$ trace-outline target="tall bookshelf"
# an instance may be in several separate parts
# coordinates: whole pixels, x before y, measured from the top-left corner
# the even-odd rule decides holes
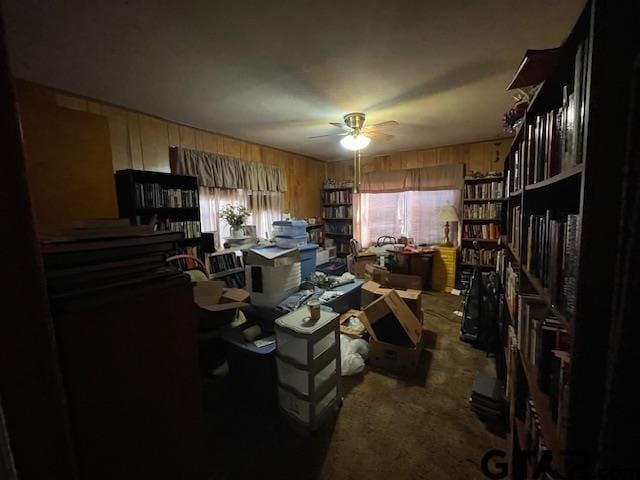
[[[337,257],[346,257],[350,251],[350,241],[353,237],[353,187],[337,187],[335,188],[324,188],[322,192],[323,217],[324,227],[324,235],[325,239],[332,239],[337,248]]]
[[[630,50],[622,41],[615,55],[608,58],[606,49],[614,49],[620,40],[620,24],[629,22],[621,10],[602,1],[591,0],[586,5],[574,28],[561,47],[553,71],[539,87],[530,101],[523,121],[516,133],[505,164],[505,209],[506,231],[501,240],[508,246],[497,262],[504,289],[502,302],[504,350],[507,366],[506,391],[509,408],[509,450],[511,454],[512,478],[530,478],[542,452],[551,451],[553,468],[563,472],[585,460],[561,454],[562,450],[585,453],[594,464],[597,455],[606,380],[618,229],[624,143],[624,131],[616,131],[615,118],[624,113],[629,101],[615,76],[630,69]],[[518,452],[537,449],[539,458],[524,459]]]
[[[504,187],[504,177],[500,175],[487,175],[479,177],[467,177],[464,182],[463,201],[463,206],[461,214],[461,229],[462,241],[458,272],[457,287],[461,289],[467,288],[475,265],[473,242],[477,241],[479,245],[478,257],[478,265],[481,270],[494,270],[501,246],[500,238],[503,231]]]
[[[133,225],[147,224],[153,221],[157,230],[183,232],[186,236],[178,243],[184,247],[195,247],[200,245],[201,237],[200,215],[197,177],[170,174],[161,172],[156,172],[128,169],[115,172],[115,178],[120,218],[128,218]]]

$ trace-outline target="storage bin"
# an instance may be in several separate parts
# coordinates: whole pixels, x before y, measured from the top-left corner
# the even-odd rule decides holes
[[[275,239],[276,245],[281,248],[296,248],[303,247],[307,242],[307,237],[305,233],[304,235],[291,237],[286,236],[276,236]]]
[[[300,422],[313,428],[316,426],[316,419],[320,418],[330,408],[335,408],[336,406],[338,387],[334,386],[320,401],[314,404],[308,399],[296,396],[295,394],[279,386],[278,393],[280,408],[286,413],[292,416]]]
[[[336,247],[325,247],[317,250],[316,255],[316,266],[324,264],[336,258],[337,254],[336,251]]]
[[[309,365],[307,355],[308,342],[306,339],[293,335],[282,329],[276,329],[276,336],[278,348],[278,352],[284,357],[294,362],[304,366]],[[330,348],[335,345],[335,336],[332,330],[314,343],[312,349],[313,359],[316,359]],[[321,312],[330,315],[338,316],[335,313]],[[304,306],[301,310],[308,310]],[[277,319],[276,326],[279,323]]]
[[[251,298],[251,303],[255,305],[275,306],[283,300],[298,290],[301,282],[301,263],[297,262],[290,265],[278,266],[247,265],[245,269],[246,289],[250,292]]]
[[[318,248],[318,244],[308,243],[303,246],[299,248],[300,255],[301,261],[301,278],[304,282],[310,275],[316,271],[316,253]]]
[[[321,388],[324,383],[331,379],[337,374],[336,359],[334,358],[323,368],[313,375],[307,370],[298,368],[291,364],[279,358],[276,359],[277,364],[278,378],[280,383],[293,389],[302,395],[308,396],[311,391],[311,387],[316,391]]]
[[[291,221],[277,221],[273,222],[272,227],[272,232],[273,236],[290,237],[299,237],[306,236],[306,229],[308,225],[306,221],[302,220],[293,220]]]
[[[324,273],[327,275],[340,276],[347,271],[347,264],[343,262],[331,261],[316,267],[316,271]]]

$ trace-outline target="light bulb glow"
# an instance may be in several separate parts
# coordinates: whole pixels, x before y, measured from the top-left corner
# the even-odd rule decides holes
[[[353,151],[360,150],[368,146],[370,142],[370,138],[361,133],[356,136],[352,135],[348,135],[344,137],[340,140],[341,145],[345,148]]]

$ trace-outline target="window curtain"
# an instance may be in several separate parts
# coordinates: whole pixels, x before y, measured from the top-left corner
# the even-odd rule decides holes
[[[360,194],[358,200],[360,215],[359,227],[356,236],[363,246],[369,246],[382,236],[388,235],[396,237],[405,236],[413,239],[415,243],[434,244],[442,242],[444,238],[444,224],[438,218],[439,209],[446,205],[454,205],[459,204],[460,190],[437,190],[435,191],[415,191],[391,193]],[[452,224],[451,238],[455,241],[457,237],[457,224]]]
[[[413,169],[369,172],[362,176],[359,194],[354,195],[354,234],[364,247],[376,241],[378,237],[385,235],[413,237],[416,243],[440,243],[443,239],[444,224],[438,220],[439,209],[446,205],[453,205],[460,215],[462,211],[462,189],[464,185],[464,164],[449,164]],[[458,225],[452,224],[451,239],[457,239]]]
[[[201,186],[229,189],[239,189],[256,192],[285,192],[287,188],[286,174],[280,167],[267,165],[261,163],[241,160],[230,156],[177,147],[171,147],[170,151],[171,169],[172,173],[196,176]]]
[[[220,213],[226,205],[244,206],[250,210],[252,214],[247,221],[247,225],[256,225],[256,234],[260,237],[265,237],[270,232],[273,221],[282,219],[283,201],[283,194],[278,192],[270,192],[204,187],[200,187],[200,210],[202,230],[218,232],[216,240],[220,246],[224,239],[230,236],[230,229],[228,224],[220,217]]]

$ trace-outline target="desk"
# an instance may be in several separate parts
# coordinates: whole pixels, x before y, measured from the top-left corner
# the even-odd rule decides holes
[[[434,249],[425,249],[408,252],[400,249],[390,252],[394,254],[397,262],[393,269],[393,273],[397,273],[420,276],[423,280],[423,290],[430,290],[432,287],[432,279],[433,261],[434,255],[438,252]]]

